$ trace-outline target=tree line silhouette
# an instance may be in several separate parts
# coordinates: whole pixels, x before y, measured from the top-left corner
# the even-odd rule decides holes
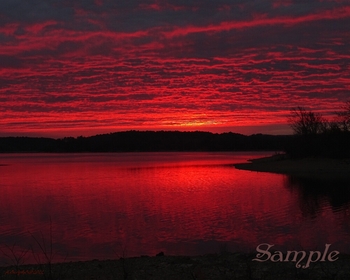
[[[295,135],[273,135],[255,134],[248,136],[230,132],[221,134],[197,131],[191,132],[169,131],[135,131],[135,130],[98,135],[87,137],[80,136],[76,138],[72,137],[67,137],[59,139],[24,137],[0,137],[0,153],[27,152],[49,152],[60,153],[83,152],[140,152],[165,151],[283,151],[292,158],[315,156],[338,158],[350,158],[350,101],[347,101],[340,111],[336,112],[334,120],[330,121],[324,118],[321,114],[308,111],[302,107],[292,108],[288,121]]]
[[[285,150],[288,155],[297,158],[311,156],[315,156],[335,158],[350,158],[350,101],[347,101],[340,111],[334,113],[335,116],[333,120],[328,120],[319,113],[308,111],[302,107],[293,108],[288,120],[290,125],[294,132],[294,138],[286,148]]]
[[[0,138],[0,152],[4,153],[19,152],[54,152],[59,153],[82,152],[140,152],[163,151],[264,151],[283,151],[292,138],[292,135],[270,135],[256,134],[248,136],[231,132],[219,134],[198,131],[192,132],[168,131],[133,131],[118,132],[87,137],[80,136],[76,138],[72,137],[66,137],[61,139],[22,137],[4,137]]]

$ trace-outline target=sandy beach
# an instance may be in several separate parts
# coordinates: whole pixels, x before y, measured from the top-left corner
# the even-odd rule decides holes
[[[290,175],[299,177],[319,179],[339,180],[346,179],[350,179],[350,159],[342,159],[316,158],[289,159],[284,155],[276,155],[269,157],[251,160],[247,163],[234,164],[234,166],[238,169],[261,172],[266,172]]]

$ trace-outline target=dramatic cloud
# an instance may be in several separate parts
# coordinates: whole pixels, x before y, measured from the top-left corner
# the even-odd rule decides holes
[[[163,129],[196,130],[280,133],[289,133],[286,118],[291,107],[300,105],[327,115],[339,108],[343,102],[350,99],[350,2],[340,0],[285,1],[277,0],[244,1],[240,0],[162,1],[154,0],[108,1],[104,0],[46,1],[5,0],[0,3],[0,127],[1,135],[21,134],[54,135],[88,135],[96,133],[130,129]]]

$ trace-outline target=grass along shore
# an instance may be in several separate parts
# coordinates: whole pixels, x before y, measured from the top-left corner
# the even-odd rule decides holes
[[[244,163],[234,164],[235,168],[243,170],[276,173],[308,178],[336,180],[350,179],[350,159],[341,159],[319,158],[315,157],[313,158],[291,159],[284,154],[274,155],[274,156],[250,160],[248,163]]]

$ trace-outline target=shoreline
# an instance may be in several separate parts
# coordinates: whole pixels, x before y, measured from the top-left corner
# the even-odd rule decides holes
[[[248,163],[242,163],[234,164],[234,167],[237,169],[255,172],[266,172],[278,174],[283,174],[297,177],[306,178],[328,180],[350,180],[350,159],[313,158],[289,159],[285,154],[280,154],[267,157],[250,160]]]
[[[201,280],[206,279],[210,280],[223,279],[314,279],[330,279],[330,276],[337,277],[332,279],[350,279],[350,256],[346,254],[340,255],[338,260],[334,262],[318,262],[312,263],[308,269],[296,268],[296,261],[282,262],[274,262],[270,260],[263,262],[251,261],[256,257],[256,253],[236,253],[224,252],[219,254],[211,254],[199,256],[167,256],[161,255],[152,257],[146,256],[127,258],[122,258],[118,260],[97,260],[51,264],[35,265],[29,265],[0,267],[0,271],[1,279],[13,279],[24,278],[29,280],[34,279],[50,279],[71,280],[98,279],[102,280],[113,279],[150,279],[154,280],[169,279],[179,280],[196,279]]]

